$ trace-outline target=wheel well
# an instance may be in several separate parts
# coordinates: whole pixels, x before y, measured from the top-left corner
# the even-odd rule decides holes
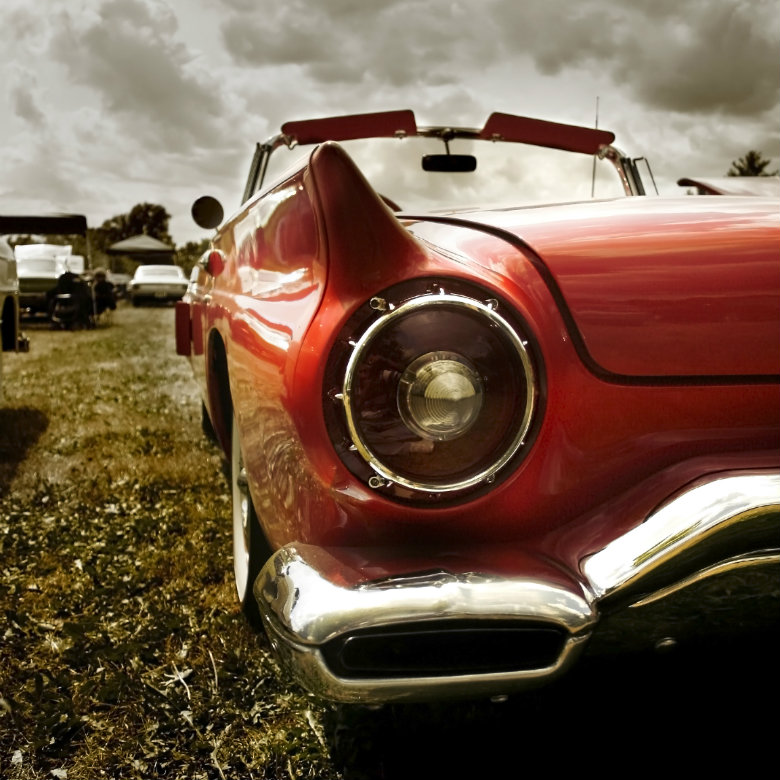
[[[212,425],[218,440],[225,454],[229,457],[231,444],[231,429],[233,412],[229,381],[226,350],[221,337],[215,330],[209,335],[207,369],[207,385]]]

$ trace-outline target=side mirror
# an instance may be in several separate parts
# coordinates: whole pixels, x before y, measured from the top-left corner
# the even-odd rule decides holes
[[[222,207],[218,200],[210,196],[202,196],[195,201],[191,208],[191,213],[195,222],[199,227],[210,230],[215,229],[222,223],[224,216],[224,212]]]
[[[429,154],[422,157],[422,166],[423,170],[431,172],[463,173],[476,171],[477,161],[476,157],[472,155],[450,154]]]

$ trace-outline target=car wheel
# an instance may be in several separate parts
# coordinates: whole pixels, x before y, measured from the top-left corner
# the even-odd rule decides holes
[[[249,490],[241,449],[237,421],[234,413],[231,428],[231,481],[233,532],[233,552],[235,584],[244,614],[252,625],[259,628],[261,624],[260,613],[252,591],[252,586],[264,563],[271,556],[271,550],[262,532]]]
[[[202,431],[208,440],[214,443],[218,443],[218,439],[209,415],[205,403],[201,402],[201,425]]]

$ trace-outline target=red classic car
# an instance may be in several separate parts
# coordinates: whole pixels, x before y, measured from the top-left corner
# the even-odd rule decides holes
[[[202,392],[204,415],[231,464],[235,583],[246,614],[260,619],[274,649],[298,682],[322,697],[350,703],[501,695],[555,678],[585,650],[666,646],[702,633],[700,588],[752,591],[780,560],[780,294],[778,201],[764,198],[646,198],[638,163],[616,149],[610,132],[494,113],[482,129],[417,125],[411,110],[287,123],[279,135],[258,146],[240,210],[225,222],[218,202],[202,197],[192,208],[198,225],[217,229],[198,276],[176,311],[176,351],[189,357]],[[576,176],[554,162],[517,163],[514,154],[537,148],[584,162]],[[596,163],[611,169],[619,192],[592,200]],[[564,204],[533,205],[527,193],[552,199],[545,179],[562,172]],[[778,614],[775,588],[755,621],[773,623]],[[421,158],[418,146],[439,147]]]

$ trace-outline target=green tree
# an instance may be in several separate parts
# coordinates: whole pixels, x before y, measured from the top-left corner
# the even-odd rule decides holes
[[[765,170],[772,160],[764,158],[761,152],[754,150],[749,150],[745,156],[734,161],[727,173],[728,176],[773,176],[778,175],[778,171],[768,172]]]
[[[95,251],[103,253],[114,243],[134,236],[144,234],[168,244],[174,245],[168,230],[170,215],[164,207],[158,204],[146,203],[135,204],[128,213],[114,216],[104,221],[99,228],[89,230],[90,236],[90,245]]]
[[[173,242],[168,230],[171,216],[162,205],[147,203],[142,203],[134,206],[127,216],[127,228],[131,235],[145,234],[173,246]]]

